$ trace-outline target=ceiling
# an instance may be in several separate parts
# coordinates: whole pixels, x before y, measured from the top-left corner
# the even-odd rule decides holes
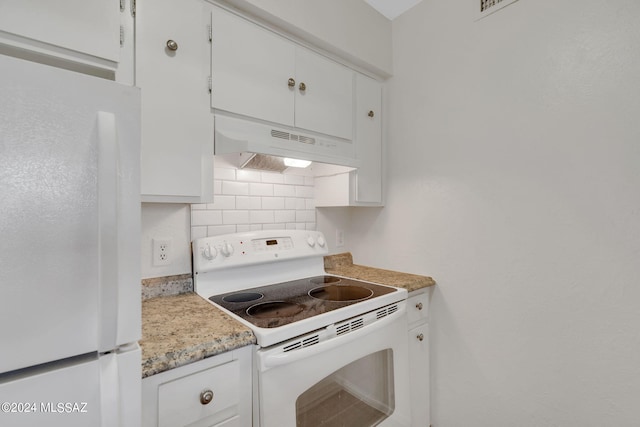
[[[363,0],[368,4],[390,20],[394,19],[423,0]]]

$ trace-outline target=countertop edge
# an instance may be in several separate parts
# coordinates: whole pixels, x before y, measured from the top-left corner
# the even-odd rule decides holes
[[[403,288],[410,292],[437,285],[435,281],[432,277],[401,272],[354,264],[351,253],[346,252],[344,253],[325,256],[325,271],[330,274],[392,286]]]

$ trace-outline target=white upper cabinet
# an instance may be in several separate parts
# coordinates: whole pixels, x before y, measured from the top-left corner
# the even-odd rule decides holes
[[[362,165],[355,173],[355,201],[359,203],[382,203],[382,127],[381,123],[382,93],[380,83],[368,77],[358,74],[356,80],[356,104],[355,113],[356,135],[356,154]]]
[[[295,79],[295,45],[278,36],[274,33],[248,21],[215,7],[212,13],[212,88],[211,104],[213,108],[289,126],[294,126],[294,101],[295,89],[288,84],[289,78]]]
[[[383,179],[382,154],[384,149],[382,135],[382,90],[381,83],[357,72],[355,82],[355,103],[354,114],[355,132],[354,143],[356,151],[356,156],[360,164],[357,170],[346,173],[315,177],[315,201],[317,207],[343,206],[383,206]]]
[[[142,89],[142,112],[141,177],[142,201],[153,202],[203,203],[213,200],[213,116],[209,103],[210,46],[209,42],[210,6],[203,1],[149,0],[137,0],[136,25],[136,85]]]
[[[0,43],[18,48],[64,59],[94,65],[98,67],[114,68],[120,59],[120,35],[121,5],[120,0],[1,0],[0,5]]]
[[[296,47],[296,80],[295,121],[296,127],[307,129],[347,139],[353,139],[353,80],[354,72],[307,49]]]
[[[212,22],[212,90],[211,105],[215,109],[289,126],[347,139],[353,139],[353,71],[258,25],[219,8],[214,8]]]

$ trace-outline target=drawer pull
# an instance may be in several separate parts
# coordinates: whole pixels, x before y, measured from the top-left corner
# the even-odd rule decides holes
[[[210,403],[213,400],[214,394],[211,390],[206,390],[201,392],[200,397],[200,402],[202,405],[206,405]]]
[[[416,337],[419,341],[423,341],[424,339],[424,334],[420,333],[422,334],[417,335],[417,337]]]
[[[178,45],[176,41],[169,39],[166,43],[167,48],[172,51],[176,51],[178,49]]]
[[[420,301],[420,303],[416,304],[416,308],[419,310],[422,310],[423,309],[423,305]]]

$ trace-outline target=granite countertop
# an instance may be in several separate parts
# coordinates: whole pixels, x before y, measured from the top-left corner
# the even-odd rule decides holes
[[[221,353],[255,343],[256,340],[251,330],[212,305],[198,295],[191,292],[177,295],[161,296],[142,301],[142,339],[140,343],[142,350],[142,378],[175,368]]]
[[[142,351],[142,374],[143,378],[188,364],[221,353],[256,343],[255,337],[250,329],[214,306],[193,292],[191,275],[183,275],[164,278],[143,280],[142,325],[142,337],[140,344]],[[343,253],[324,257],[325,271],[330,274],[403,288],[410,292],[435,285],[435,281],[430,277],[387,270],[353,264],[352,253]]]
[[[410,292],[435,285],[436,283],[431,277],[412,274],[370,267],[354,264],[351,253],[347,252],[339,254],[327,256],[324,259],[325,271],[330,274],[387,285],[403,288]]]

